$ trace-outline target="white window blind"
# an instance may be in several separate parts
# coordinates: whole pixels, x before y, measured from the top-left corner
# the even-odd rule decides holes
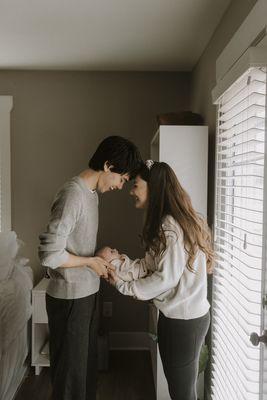
[[[260,400],[260,347],[251,346],[250,337],[251,332],[261,332],[262,324],[261,316],[262,302],[263,224],[264,162],[266,111],[266,68],[255,68],[247,70],[218,100],[218,116],[216,154],[216,196],[214,233],[215,231],[215,247],[217,258],[213,281],[213,312],[212,335],[213,352],[212,361],[212,400]]]

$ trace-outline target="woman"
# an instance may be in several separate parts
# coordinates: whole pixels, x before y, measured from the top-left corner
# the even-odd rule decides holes
[[[209,305],[207,298],[207,272],[211,272],[214,257],[209,230],[202,218],[198,216],[192,206],[190,198],[180,184],[173,170],[165,163],[148,160],[140,169],[135,180],[134,186],[130,193],[135,199],[136,208],[145,209],[145,220],[142,238],[146,250],[145,261],[149,274],[144,278],[127,282],[121,281],[114,272],[110,271],[110,281],[122,294],[132,296],[141,300],[152,300],[159,310],[158,331],[158,342],[165,375],[167,380],[171,398],[175,400],[196,400],[196,384],[200,351],[210,324]]]

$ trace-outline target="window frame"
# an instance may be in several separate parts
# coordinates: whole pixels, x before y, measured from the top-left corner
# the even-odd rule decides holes
[[[11,156],[10,133],[10,114],[13,107],[13,96],[0,96],[0,197],[0,232],[7,231],[11,230]]]

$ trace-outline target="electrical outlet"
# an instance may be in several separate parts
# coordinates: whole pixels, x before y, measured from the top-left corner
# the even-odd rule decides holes
[[[112,317],[112,302],[104,302],[103,305],[103,316],[106,317]]]

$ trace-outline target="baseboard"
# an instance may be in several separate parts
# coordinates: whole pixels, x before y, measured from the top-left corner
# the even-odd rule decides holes
[[[149,336],[147,332],[110,332],[109,337],[109,349],[112,350],[150,350],[150,349],[149,340],[150,342]]]

